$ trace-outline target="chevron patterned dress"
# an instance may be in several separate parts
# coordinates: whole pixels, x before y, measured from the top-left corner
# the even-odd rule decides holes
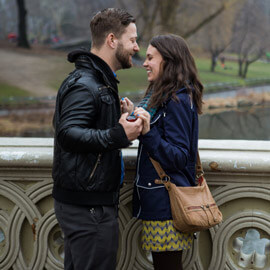
[[[172,220],[160,221],[146,221],[142,220],[142,246],[143,250],[158,252],[161,251],[176,251],[188,249],[192,246],[193,238],[193,233],[182,233],[176,230],[173,226]]]

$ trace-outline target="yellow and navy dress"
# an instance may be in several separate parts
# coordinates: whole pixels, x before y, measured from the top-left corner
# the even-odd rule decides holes
[[[142,220],[142,246],[143,250],[150,251],[158,252],[165,251],[176,251],[188,249],[192,246],[193,238],[193,233],[182,233],[176,230],[173,226],[172,220],[160,221],[148,221]]]

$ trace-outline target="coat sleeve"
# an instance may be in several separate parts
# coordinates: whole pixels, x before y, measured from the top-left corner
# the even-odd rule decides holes
[[[95,128],[97,115],[98,111],[98,107],[93,94],[90,90],[83,85],[75,84],[62,99],[57,131],[57,141],[65,150],[73,152],[104,152],[125,147],[127,147],[130,143],[121,124],[117,123],[114,127],[108,129],[102,130]]]
[[[164,170],[172,171],[170,170],[179,170],[183,169],[186,165],[189,157],[190,145],[190,141],[192,129],[192,112],[189,104],[183,100],[181,100],[178,102],[171,100],[167,105],[166,116],[160,121],[163,121],[164,135],[161,135],[157,127],[153,126],[149,132],[140,138],[141,142],[144,146],[151,157],[159,162]]]

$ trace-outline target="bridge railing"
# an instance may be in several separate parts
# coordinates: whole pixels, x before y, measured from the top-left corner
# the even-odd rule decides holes
[[[184,269],[208,270],[239,269],[270,269],[270,145],[269,141],[250,141],[200,140],[199,145],[201,157],[207,180],[218,205],[223,213],[224,221],[219,225],[207,231],[199,233],[192,249],[185,251],[183,259]],[[25,269],[63,269],[63,236],[55,218],[51,194],[52,186],[51,172],[53,152],[53,140],[42,138],[0,138],[0,269]],[[134,269],[153,269],[151,262],[151,255],[141,250],[140,243],[141,223],[132,217],[131,211],[133,183],[137,150],[137,141],[131,147],[123,150],[126,169],[125,184],[121,191],[119,217],[120,239],[117,270]]]

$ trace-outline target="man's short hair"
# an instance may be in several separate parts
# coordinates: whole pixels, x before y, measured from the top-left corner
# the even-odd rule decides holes
[[[116,8],[108,8],[98,12],[92,19],[90,23],[90,26],[92,38],[92,47],[99,48],[103,45],[106,37],[109,33],[113,33],[116,37],[116,38],[120,38],[125,31],[126,27],[131,23],[135,23],[135,18],[124,10]]]

